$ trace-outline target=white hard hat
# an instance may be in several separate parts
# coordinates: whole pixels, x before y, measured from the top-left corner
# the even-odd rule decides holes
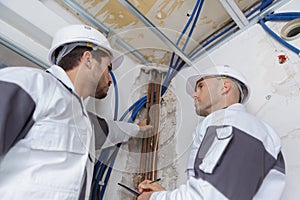
[[[224,76],[230,78],[236,82],[238,86],[241,93],[241,98],[240,103],[244,103],[248,100],[250,93],[250,88],[248,83],[244,76],[242,74],[231,67],[227,65],[222,65],[224,66],[217,66],[208,68],[205,70],[200,74],[189,77],[187,81],[186,88],[187,93],[192,96],[194,94],[197,81],[203,78],[210,76]]]
[[[109,50],[112,54],[113,58],[112,59],[112,65],[113,69],[115,69],[120,66],[123,60],[123,55],[119,52],[111,48],[111,47],[107,38],[94,28],[86,25],[79,24],[77,25],[71,25],[63,28],[57,31],[53,39],[51,47],[48,55],[48,59],[51,64],[56,64],[55,51],[60,47],[67,44],[74,43],[83,44],[87,44],[87,46],[93,45],[104,48],[104,49]]]

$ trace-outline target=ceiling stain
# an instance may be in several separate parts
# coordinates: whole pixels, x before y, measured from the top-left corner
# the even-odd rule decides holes
[[[89,8],[87,9],[90,9],[98,6],[99,10],[95,13],[92,14],[97,18],[104,23],[108,24],[114,28],[116,29],[120,29],[127,26],[137,24],[139,21],[136,17],[129,12],[122,4],[120,4],[118,0],[110,0],[106,3],[103,6],[104,0],[83,0],[82,4],[86,7],[88,3]],[[144,15],[145,15],[149,12],[156,2],[155,0],[131,0],[130,2]]]
[[[145,34],[141,33],[139,34],[138,35],[139,40],[140,39],[144,39],[144,35]]]
[[[84,9],[96,19],[105,26],[110,29],[134,49],[151,61],[168,64],[172,51],[169,47],[162,42],[156,35],[152,33],[148,27],[147,27],[125,7],[117,0],[71,0],[75,1]],[[127,0],[157,27],[175,44],[178,39],[183,27],[189,18],[186,14],[190,15],[195,5],[196,0],[191,1],[183,0]],[[207,39],[211,38],[216,34],[220,33],[223,29],[234,23],[230,16],[219,2],[219,0],[211,0],[204,3],[193,33],[188,43],[184,52],[187,54],[201,44]],[[252,2],[260,2],[260,0],[236,0],[240,9],[248,8],[256,3]],[[191,25],[180,41],[178,47],[181,49],[187,41],[188,31],[191,30]],[[169,50],[168,54],[161,49]]]
[[[207,21],[203,23],[208,24],[209,24],[213,22],[213,20],[207,20]]]
[[[159,6],[159,11],[161,12],[165,12],[164,11],[168,5],[170,7],[169,9],[165,11],[168,14],[166,15],[171,15],[174,11],[181,7],[184,2],[183,0],[175,0],[177,1],[171,0],[166,0],[162,2]],[[172,3],[172,4],[170,3],[171,1]]]
[[[84,0],[83,4],[88,4],[91,2],[93,3],[90,5],[95,6],[96,6],[104,1],[105,0]]]

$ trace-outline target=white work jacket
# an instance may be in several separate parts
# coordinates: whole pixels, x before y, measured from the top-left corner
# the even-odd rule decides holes
[[[1,112],[0,123],[0,142],[2,146],[0,150],[0,198],[3,200],[20,199],[41,200],[62,200],[66,199],[75,200],[83,198],[88,198],[93,170],[94,146],[94,136],[92,126],[82,100],[76,93],[72,83],[62,68],[54,65],[47,72],[37,69],[22,67],[11,67],[0,70],[0,108]]]
[[[154,192],[151,197],[151,200],[157,199],[162,200],[172,199],[181,200],[228,200],[250,200],[254,199],[267,200],[271,199],[276,200],[280,199],[285,183],[285,170],[284,161],[281,152],[281,142],[279,137],[275,131],[268,125],[245,111],[245,107],[241,104],[234,104],[229,107],[210,114],[201,122],[197,126],[194,133],[194,140],[188,165],[189,177],[187,183],[172,191]]]

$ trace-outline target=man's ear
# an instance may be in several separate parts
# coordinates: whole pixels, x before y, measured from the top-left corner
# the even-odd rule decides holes
[[[92,60],[92,55],[90,51],[85,51],[82,56],[81,58],[81,62],[82,62],[89,68],[93,67],[92,66],[91,64]]]
[[[232,83],[228,80],[224,79],[223,84],[223,91],[222,91],[224,94],[229,92],[232,86]]]

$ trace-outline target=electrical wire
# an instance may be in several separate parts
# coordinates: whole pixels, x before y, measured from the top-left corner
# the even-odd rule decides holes
[[[200,3],[200,0],[197,0],[197,1],[192,12],[192,13],[189,18],[178,39],[176,43],[176,46],[178,46],[183,36],[187,30],[194,17],[195,14]],[[170,76],[171,70],[175,56],[175,52],[173,52],[171,58],[168,71],[166,77],[164,78],[168,79],[169,74]]]
[[[182,49],[182,51],[184,51],[189,41],[189,40],[191,37],[197,22],[201,11],[203,6],[204,0],[203,0],[201,1],[200,2],[198,9],[197,7],[197,12],[194,20],[190,31]],[[175,64],[171,74],[175,73],[178,74],[174,71],[179,71],[177,67],[180,60],[180,58],[178,57]],[[175,76],[171,76],[171,80],[173,77]]]
[[[299,57],[300,55],[300,50],[294,46],[290,44],[284,40],[280,37],[268,27],[265,23],[265,21],[284,21],[291,20],[295,19],[300,18],[300,12],[284,12],[282,13],[270,14],[265,17],[264,19],[260,19],[259,22],[259,23],[262,27],[267,33],[281,44],[298,55]]]
[[[118,91],[118,87],[116,79],[114,74],[111,70],[110,73],[114,86],[115,96],[115,104],[114,115],[113,120],[117,120],[118,116],[119,98]]]
[[[236,24],[234,24],[225,29],[221,32],[215,35],[215,36],[208,40],[204,43],[198,48],[194,50],[194,51],[190,53],[189,57],[192,57],[198,53],[203,49],[216,40],[222,36],[226,34],[235,27],[236,27]],[[272,3],[272,0],[263,0],[261,4],[256,8],[251,11],[251,12],[246,15],[247,18],[251,17],[255,12],[264,10],[267,7]]]

